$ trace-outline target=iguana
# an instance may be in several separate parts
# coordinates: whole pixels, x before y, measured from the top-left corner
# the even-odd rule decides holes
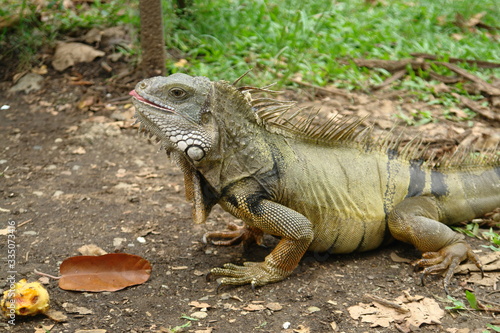
[[[263,262],[247,262],[242,266],[227,263],[221,268],[213,268],[210,273],[223,277],[218,280],[220,285],[250,284],[254,287],[282,280],[290,275],[307,251],[342,253],[372,250],[393,239],[413,244],[424,256],[415,263],[424,268],[422,277],[430,273],[445,272],[444,285],[446,292],[456,266],[467,258],[481,265],[462,235],[451,230],[448,225],[478,217],[500,206],[500,159],[497,151],[484,158],[459,153],[435,164],[423,160],[420,145],[416,143],[399,147],[399,141],[392,133],[378,140],[372,139],[369,130],[361,130],[361,119],[343,120],[332,119],[318,126],[312,124],[313,118],[302,118],[292,102],[273,99],[258,93],[268,92],[268,88],[240,87],[224,81],[213,82],[204,77],[194,77],[183,74],[174,74],[167,77],[154,77],[140,81],[131,93],[140,127],[156,138],[184,172],[186,198],[193,203],[193,218],[196,223],[204,222],[215,203],[244,222],[244,227],[206,235],[209,239],[222,238],[216,244],[229,245],[241,242],[261,242],[263,232],[279,237],[280,241]]]

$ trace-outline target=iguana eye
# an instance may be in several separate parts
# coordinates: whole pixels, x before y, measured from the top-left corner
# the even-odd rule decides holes
[[[187,93],[184,89],[176,87],[169,90],[170,95],[176,98],[182,98],[186,96],[187,94]]]

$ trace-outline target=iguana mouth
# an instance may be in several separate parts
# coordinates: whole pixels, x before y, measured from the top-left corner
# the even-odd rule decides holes
[[[130,95],[137,100],[142,103],[147,104],[158,109],[161,109],[162,111],[171,112],[175,112],[175,110],[171,107],[167,105],[162,105],[158,104],[146,99],[138,94],[135,90],[133,90],[128,94]]]

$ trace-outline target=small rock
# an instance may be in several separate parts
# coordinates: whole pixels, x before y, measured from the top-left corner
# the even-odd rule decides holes
[[[310,313],[314,313],[320,311],[321,309],[317,307],[313,306],[309,307],[308,306],[307,311]]]
[[[142,244],[145,244],[146,243],[146,239],[144,237],[140,236],[141,237],[137,237],[137,241]]]
[[[123,242],[126,241],[126,238],[114,238],[113,241],[113,247],[118,248],[120,248],[121,247]]]
[[[86,150],[82,147],[79,147],[75,149],[70,153],[77,155],[82,155],[86,154]]]
[[[201,311],[197,311],[197,312],[192,313],[190,316],[197,319],[203,319],[207,317],[209,313]]]
[[[58,190],[54,192],[53,197],[60,197],[63,193],[64,195],[64,192],[59,190]]]
[[[284,322],[282,326],[283,328],[284,329],[289,329],[291,325],[291,323],[289,322],[285,322],[285,324]]]

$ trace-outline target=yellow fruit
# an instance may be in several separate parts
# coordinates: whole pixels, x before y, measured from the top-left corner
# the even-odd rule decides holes
[[[30,316],[46,312],[49,307],[49,295],[46,289],[38,282],[27,283],[26,279],[22,279],[13,285],[3,293],[3,298],[0,303],[0,309],[5,317],[11,317],[16,315],[25,316]]]

